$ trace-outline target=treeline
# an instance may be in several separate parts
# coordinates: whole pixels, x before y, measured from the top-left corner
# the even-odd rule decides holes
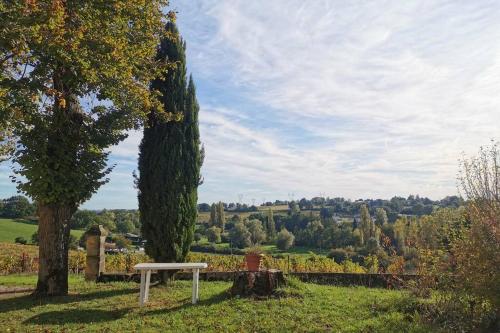
[[[225,203],[221,202],[224,208],[224,210],[228,211],[237,212],[254,212],[258,211],[258,207],[254,205],[250,205],[238,203]],[[214,204],[211,205],[207,203],[201,203],[197,205],[199,213],[200,212],[210,212],[211,208]]]
[[[138,234],[140,231],[140,222],[138,210],[125,210],[117,209],[115,210],[104,210],[100,211],[84,210],[78,210],[73,216],[71,220],[71,225],[72,229],[80,229],[85,230],[96,224],[101,225],[109,231],[113,233],[131,233]]]
[[[15,219],[18,218],[28,218],[36,215],[36,205],[30,202],[26,197],[22,196],[14,196],[4,199],[0,199],[0,217],[3,218]]]
[[[371,214],[375,214],[376,208],[384,208],[390,222],[395,222],[400,214],[420,216],[431,214],[436,208],[458,208],[464,204],[463,200],[457,196],[448,196],[439,200],[432,200],[426,197],[421,197],[418,195],[409,195],[407,198],[396,196],[388,200],[384,199],[360,199],[354,201],[340,197],[334,198],[315,197],[311,199],[304,198],[294,201],[283,201],[267,202],[261,205],[261,207],[271,207],[288,205],[289,209],[293,209],[293,205],[297,205],[300,210],[314,210],[321,211],[325,214],[344,216],[358,216],[362,205],[366,205]],[[258,206],[238,203],[222,203],[226,212],[254,212],[258,211]],[[207,203],[200,203],[198,206],[198,212],[209,212],[211,209],[211,205]]]

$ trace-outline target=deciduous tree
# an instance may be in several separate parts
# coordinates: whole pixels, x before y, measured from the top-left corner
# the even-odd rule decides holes
[[[107,148],[123,139],[126,130],[140,125],[151,108],[160,111],[164,110],[148,89],[149,80],[157,75],[158,63],[154,58],[158,38],[162,31],[164,15],[162,11],[167,2],[163,0],[143,1],[70,1],[62,0],[10,1],[2,0],[0,4],[0,113],[3,117],[0,137],[11,131],[17,143],[15,158],[18,189],[37,201],[39,213],[39,255],[40,261],[36,293],[43,295],[67,295],[68,255],[71,216],[105,181],[111,169],[107,165]]]
[[[279,249],[283,251],[288,250],[291,246],[292,248],[295,239],[294,235],[285,228],[284,228],[279,232],[278,232],[276,241],[276,245]]]

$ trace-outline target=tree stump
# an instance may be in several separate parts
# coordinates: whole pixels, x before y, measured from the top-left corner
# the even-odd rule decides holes
[[[274,269],[268,269],[270,270],[254,271],[244,271],[236,272],[235,275],[233,285],[230,291],[232,296],[237,296],[236,295],[245,297],[252,296],[270,296],[275,294],[277,289],[285,284],[285,279],[282,271]]]

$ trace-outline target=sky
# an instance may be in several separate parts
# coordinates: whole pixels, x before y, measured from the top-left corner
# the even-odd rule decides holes
[[[204,0],[171,0],[170,8],[177,12],[179,29],[187,44],[188,67],[195,80],[200,108],[200,131],[206,154],[202,172],[205,181],[199,189],[199,203],[215,201],[257,203],[317,196],[360,198],[385,198],[417,194],[435,199],[457,194],[458,161],[463,155],[470,156],[500,136],[500,1],[386,1]],[[132,173],[136,168],[141,132],[131,132],[128,139],[112,149],[110,164],[116,165],[110,179],[83,207],[92,209],[137,207],[137,194],[134,188]],[[0,164],[0,197],[16,194],[16,189],[9,181],[10,165]]]

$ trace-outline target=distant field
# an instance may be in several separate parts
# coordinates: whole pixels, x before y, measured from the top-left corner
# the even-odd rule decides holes
[[[0,242],[14,243],[15,237],[24,237],[26,240],[31,241],[31,237],[33,233],[37,231],[38,226],[29,222],[20,220],[4,219],[0,219]],[[70,233],[79,239],[84,231],[80,230],[72,230]]]

